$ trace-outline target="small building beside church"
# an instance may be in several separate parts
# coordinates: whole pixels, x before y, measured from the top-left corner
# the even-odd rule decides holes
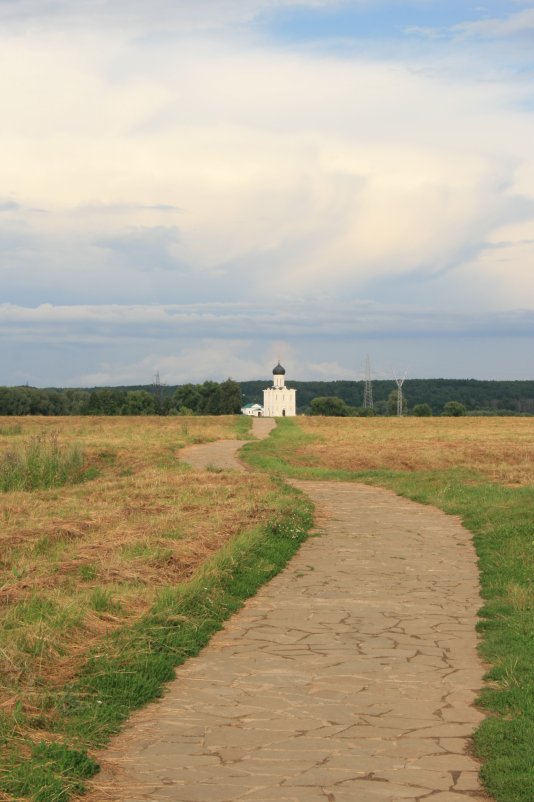
[[[254,403],[249,403],[244,405],[241,409],[242,414],[250,416],[254,416],[258,417],[263,416],[264,412],[263,408],[260,404]]]
[[[267,417],[273,417],[296,416],[296,389],[290,389],[285,386],[285,370],[278,361],[278,363],[273,370],[273,386],[263,390],[264,396],[263,415]]]

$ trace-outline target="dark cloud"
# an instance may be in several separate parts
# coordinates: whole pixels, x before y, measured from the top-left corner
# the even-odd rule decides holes
[[[333,300],[266,304],[200,304],[136,306],[100,306],[60,307],[45,305],[32,309],[6,304],[0,306],[0,331],[29,335],[34,334],[52,340],[63,337],[68,330],[71,339],[79,337],[85,341],[103,336],[152,340],[180,337],[195,338],[249,338],[254,340],[279,338],[334,341],[339,338],[360,338],[380,339],[394,336],[415,338],[472,337],[526,337],[534,335],[534,310],[517,310],[495,314],[464,314],[380,306],[362,302],[342,302]]]
[[[0,370],[4,384],[27,382],[42,386],[91,386],[95,384],[149,383],[157,370],[168,383],[226,378],[230,374],[240,380],[267,377],[279,354],[295,379],[361,378],[360,367],[367,352],[372,356],[374,377],[393,379],[394,368],[408,368],[410,377],[528,378],[534,322],[534,312],[521,310],[494,315],[463,315],[385,307],[362,302],[344,303],[328,299],[271,305],[215,304],[160,306],[140,306],[56,307],[48,304],[35,309],[0,304],[0,336],[9,338],[11,347],[0,352]]]

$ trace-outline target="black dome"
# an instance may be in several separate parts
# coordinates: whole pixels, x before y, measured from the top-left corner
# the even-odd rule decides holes
[[[273,375],[285,375],[286,371],[285,370],[281,365],[279,361],[276,366],[273,370]]]

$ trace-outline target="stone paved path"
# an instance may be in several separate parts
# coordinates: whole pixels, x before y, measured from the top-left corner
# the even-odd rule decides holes
[[[244,606],[199,656],[180,667],[163,700],[140,711],[102,757],[104,769],[98,780],[100,790],[89,799],[123,802],[362,802],[468,802],[485,799],[477,779],[478,764],[468,753],[469,735],[483,716],[471,705],[482,682],[482,670],[475,651],[475,613],[479,603],[475,557],[468,532],[455,520],[438,511],[400,498],[385,490],[347,483],[296,482],[318,506],[319,535],[308,540],[288,567]]]

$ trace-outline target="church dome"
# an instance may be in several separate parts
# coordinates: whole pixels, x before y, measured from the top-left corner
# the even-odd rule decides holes
[[[276,366],[273,370],[273,375],[285,375],[286,371],[285,370],[281,365],[279,361]]]

